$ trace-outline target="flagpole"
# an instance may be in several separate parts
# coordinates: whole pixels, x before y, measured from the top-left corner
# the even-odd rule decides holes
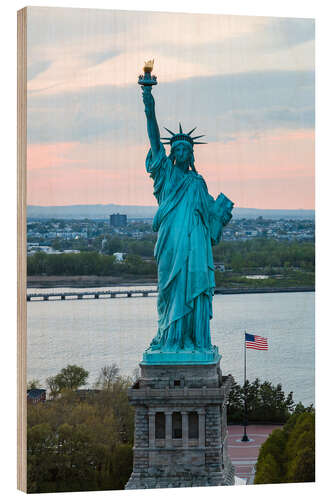
[[[244,422],[243,420],[244,431],[243,436],[241,440],[243,442],[248,442],[249,440],[248,436],[247,435],[247,406],[245,389],[246,381],[246,330],[244,333],[244,384],[243,388],[244,392]]]

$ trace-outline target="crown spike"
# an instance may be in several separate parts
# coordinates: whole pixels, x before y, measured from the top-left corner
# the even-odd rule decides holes
[[[176,134],[167,128],[165,127],[163,128],[166,130],[173,136]]]
[[[201,136],[192,137],[193,140],[198,139],[205,136],[206,135],[199,135]]]
[[[197,127],[194,127],[191,131],[187,133],[187,135],[191,135],[192,134],[194,130],[196,130]]]
[[[187,134],[183,132],[182,126],[180,122],[179,123],[179,132],[175,133],[165,127],[163,128],[172,136],[168,137],[160,137],[161,141],[166,141],[161,143],[166,144],[167,144],[171,146],[172,147],[174,143],[179,141],[183,141],[187,142],[193,147],[194,144],[207,144],[206,142],[196,141],[196,139],[200,139],[200,138],[205,136],[204,134],[199,136],[191,137],[192,132],[198,127],[195,127],[191,130]]]

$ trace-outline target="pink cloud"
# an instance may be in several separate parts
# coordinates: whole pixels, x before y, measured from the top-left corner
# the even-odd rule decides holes
[[[216,194],[220,191],[225,192],[229,190],[230,197],[236,202],[237,206],[264,208],[314,208],[314,131],[290,131],[270,134],[266,134],[257,140],[251,140],[244,136],[238,137],[236,141],[225,144],[216,143],[208,145],[206,153],[202,150],[198,151],[196,166],[205,178],[212,194]]]
[[[195,150],[197,170],[204,176],[211,194],[215,196],[222,191],[234,201],[237,206],[264,208],[314,208],[314,131],[303,131],[282,131],[267,133],[255,140],[243,135],[238,136],[236,141],[225,144],[215,142],[204,146],[197,146]],[[152,191],[152,182],[145,170],[145,157],[147,150],[147,144],[129,146],[105,142],[96,144],[62,143],[29,146],[28,155],[28,203],[46,205],[83,204],[107,203],[149,205],[156,204]]]
[[[124,147],[116,145],[104,144],[56,143],[58,144],[35,145],[29,148],[28,161],[28,204],[44,205],[83,204],[108,203],[152,205],[156,203],[152,194],[151,181],[145,171],[144,163],[145,155],[144,146],[136,146]]]
[[[69,164],[74,164],[78,161],[70,155],[76,150],[79,145],[79,142],[65,142],[63,143],[41,144],[29,144],[27,150],[27,170],[50,168],[59,167]],[[80,163],[84,162],[84,159],[80,158]]]

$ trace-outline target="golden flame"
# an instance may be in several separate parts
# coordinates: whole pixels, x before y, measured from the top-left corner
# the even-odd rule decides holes
[[[151,72],[153,68],[154,64],[154,59],[150,60],[146,61],[148,62],[145,61],[143,69],[144,72]]]

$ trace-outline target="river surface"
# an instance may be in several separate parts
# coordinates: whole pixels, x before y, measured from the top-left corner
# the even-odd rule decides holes
[[[95,382],[101,367],[116,362],[124,375],[132,375],[156,331],[157,320],[156,296],[144,297],[101,299],[36,301],[28,303],[28,380],[38,379],[44,384],[47,377],[56,374],[68,364],[80,365],[89,371],[89,386]],[[224,375],[231,373],[238,383],[242,383],[244,370],[244,331],[268,338],[269,347],[268,351],[247,350],[247,378],[252,381],[257,377],[275,383],[281,383],[285,392],[294,391],[294,402],[302,401],[306,405],[314,403],[315,391],[314,371],[315,365],[314,304],[314,292],[283,293],[220,295],[214,296],[213,311],[214,316],[211,322],[212,342],[218,346],[222,356],[221,367]],[[150,285],[125,288],[152,289]],[[37,291],[29,288],[29,294]]]

